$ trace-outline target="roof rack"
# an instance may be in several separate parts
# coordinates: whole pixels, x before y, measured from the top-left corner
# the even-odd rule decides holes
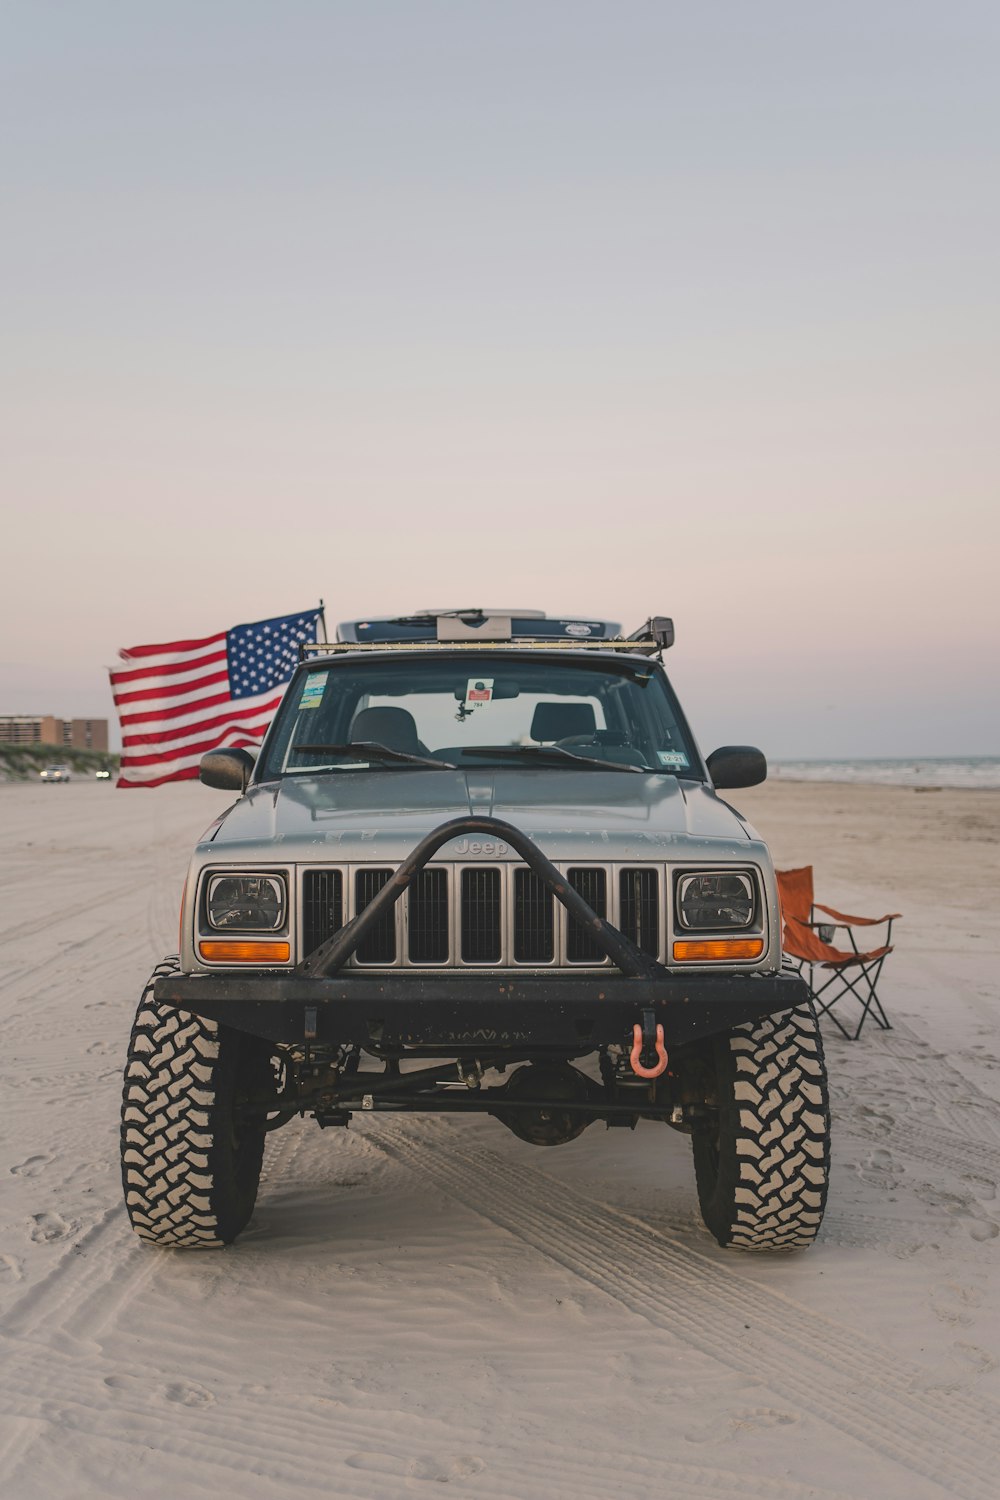
[[[452,653],[463,650],[574,653],[582,651],[597,652],[618,652],[627,654],[658,655],[664,648],[663,643],[653,638],[646,639],[637,637],[590,640],[560,640],[526,639],[477,641],[455,640],[348,642],[306,642],[299,645],[299,661],[314,657],[364,653],[424,653],[433,652]]]
[[[433,614],[429,613],[341,626],[336,642],[302,643],[299,648],[299,660],[336,655],[377,652],[388,653],[495,649],[521,651],[576,652],[616,652],[657,657],[674,643],[673,621],[666,617],[652,616],[631,636],[590,635],[590,631],[619,629],[603,622],[555,621],[549,623],[565,631],[558,634],[513,627],[513,620],[538,623],[546,616],[524,611],[501,616],[469,611]],[[371,630],[376,638],[358,639],[360,632]],[[586,636],[572,632],[574,626],[587,631]]]

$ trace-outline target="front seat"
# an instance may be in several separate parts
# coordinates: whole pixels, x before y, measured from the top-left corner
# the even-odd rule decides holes
[[[415,721],[412,715],[406,710],[394,707],[374,707],[361,710],[356,714],[350,728],[349,739],[352,744],[376,743],[404,753],[426,756],[430,753],[417,736]]]
[[[574,737],[593,736],[596,729],[596,720],[593,705],[585,703],[539,702],[534,711],[530,732],[530,739],[541,742],[552,742]]]

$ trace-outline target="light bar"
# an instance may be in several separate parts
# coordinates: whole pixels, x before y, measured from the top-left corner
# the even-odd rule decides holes
[[[442,651],[483,650],[560,652],[607,651],[644,655],[658,654],[664,647],[654,639],[636,640],[608,639],[586,640],[528,640],[516,638],[512,640],[446,641],[427,640],[411,642],[326,642],[302,643],[299,647],[299,661],[315,656],[377,652],[385,653]]]

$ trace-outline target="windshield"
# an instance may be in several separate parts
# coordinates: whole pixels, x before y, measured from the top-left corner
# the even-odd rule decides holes
[[[286,775],[423,768],[500,767],[623,769],[701,777],[700,762],[664,673],[652,663],[499,656],[472,652],[410,659],[359,657],[308,664],[292,682],[265,746],[259,781]],[[358,747],[373,746],[370,758]]]

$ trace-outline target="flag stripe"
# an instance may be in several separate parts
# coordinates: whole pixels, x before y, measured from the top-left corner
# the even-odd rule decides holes
[[[225,662],[227,658],[226,649],[196,656],[185,656],[181,659],[158,665],[146,665],[132,669],[116,669],[111,673],[112,681],[116,683],[147,680],[155,680],[160,677],[172,677],[188,672],[195,674],[198,670],[219,662]]]
[[[208,647],[227,640],[228,632],[225,631],[205,638],[185,640],[168,643],[138,646],[120,650],[119,655],[125,660],[138,657],[145,658],[163,656],[167,659],[176,659],[182,655],[201,651]]]
[[[152,740],[145,746],[137,746],[130,750],[128,757],[129,767],[155,763],[164,764],[167,760],[199,757],[214,748],[243,746],[249,748],[258,747],[267,727],[266,722],[262,727],[235,726],[220,739],[218,732],[211,733],[205,738],[171,747],[170,753],[166,754],[163,746]]]
[[[123,770],[116,784],[117,788],[153,788],[169,782],[195,780],[199,777],[197,766],[185,769],[155,777],[134,776]]]
[[[137,689],[123,693],[113,692],[116,705],[155,700],[175,698],[184,695],[190,696],[192,689],[207,687],[223,682],[228,683],[228,672],[224,667],[222,670],[203,674],[190,682],[184,681],[161,684],[149,688]]]
[[[217,692],[186,705],[179,705],[170,710],[142,711],[132,714],[119,715],[123,729],[127,726],[133,733],[147,723],[151,728],[156,725],[179,727],[188,727],[199,722],[205,717],[204,710],[218,708],[220,704],[231,704],[232,700],[227,694]],[[242,704],[233,711],[243,714],[248,706],[251,710],[256,699],[248,705]],[[281,700],[282,693],[278,693],[275,697],[263,701],[273,701],[275,708]],[[222,714],[219,722],[227,723],[231,714]]]
[[[201,715],[194,716],[190,723],[166,729],[156,727],[151,734],[136,728],[123,737],[123,748],[128,749],[137,745],[145,746],[151,743],[171,745],[199,735],[216,731],[223,732],[233,721],[235,712],[231,711],[206,718]],[[266,728],[281,698],[280,694],[267,698],[259,704],[240,704],[238,711],[238,726],[260,720],[261,728]]]
[[[134,725],[141,722],[162,722],[176,719],[192,712],[192,700],[189,698],[167,709],[150,710],[145,708],[133,713],[120,713],[119,717],[123,728],[127,725]],[[215,691],[210,688],[206,692],[205,696],[195,695],[195,701],[200,708],[208,708],[232,702],[229,691]]]

